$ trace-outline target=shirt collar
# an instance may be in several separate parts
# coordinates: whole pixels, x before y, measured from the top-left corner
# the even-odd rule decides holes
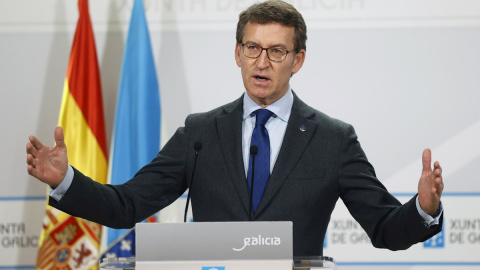
[[[278,100],[267,107],[267,109],[273,112],[274,116],[279,118],[283,121],[287,123],[291,113],[291,109],[293,105],[293,93],[290,87],[286,94]],[[253,112],[259,109],[262,109],[262,107],[256,103],[250,98],[245,91],[243,103],[243,120],[247,119]]]

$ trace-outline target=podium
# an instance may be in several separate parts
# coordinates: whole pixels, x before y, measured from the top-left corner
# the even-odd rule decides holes
[[[194,223],[140,223],[136,225],[136,258],[108,258],[100,262],[100,269],[125,269],[148,270],[158,269],[181,270],[278,270],[336,269],[335,263],[332,258],[319,256],[315,257],[303,257],[293,258],[293,227],[292,222],[196,222]]]

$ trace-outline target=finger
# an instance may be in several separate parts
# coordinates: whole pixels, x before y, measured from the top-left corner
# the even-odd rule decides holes
[[[33,166],[29,165],[28,164],[27,169],[28,174],[33,176],[33,173],[32,175],[33,171]]]
[[[438,185],[442,186],[443,188],[444,184],[443,179],[442,177],[436,177],[435,179],[435,183]]]
[[[29,166],[28,164],[27,169],[28,174],[34,177],[37,177],[37,172],[34,166],[30,165]]]
[[[437,160],[434,164],[434,168],[437,169],[443,170],[442,169],[442,168]]]
[[[33,166],[31,167],[35,167],[36,165],[36,161],[34,157],[30,154],[28,154],[27,157],[27,164]]]
[[[436,168],[442,169],[442,168],[439,162],[437,161],[435,161],[433,167],[434,165],[434,169],[438,169]]]
[[[435,177],[439,177],[442,182],[443,180],[443,175],[442,177],[443,170],[438,161],[437,160],[434,164],[434,175]]]
[[[444,184],[442,178],[438,177],[436,178],[435,179],[435,184],[440,185],[438,186],[443,186]]]
[[[26,148],[26,152],[27,154],[31,154],[34,157],[36,157],[38,152],[39,151],[35,149],[31,143],[27,143]]]
[[[443,175],[442,177],[443,170],[439,163],[437,162],[439,161],[435,162],[434,167],[434,175],[435,177],[439,177],[442,182],[443,182]]]
[[[431,167],[431,150],[427,148],[423,152],[422,158],[423,170],[425,172],[430,172],[432,170]]]
[[[57,126],[54,133],[55,143],[57,147],[64,148],[66,147],[64,140],[64,136],[62,127],[58,126]]]
[[[33,147],[37,150],[41,150],[42,149],[44,145],[34,136],[29,136],[30,143],[31,143]]]
[[[440,197],[444,189],[444,183],[442,178],[440,177],[436,177],[434,181],[435,182],[434,186],[436,189],[436,194]]]

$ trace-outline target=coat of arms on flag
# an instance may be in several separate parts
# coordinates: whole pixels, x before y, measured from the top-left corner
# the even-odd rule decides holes
[[[95,266],[98,262],[98,249],[92,242],[98,242],[101,226],[97,224],[70,216],[69,216],[61,223],[52,223],[50,233],[46,235],[43,240],[42,249],[39,250],[37,261],[37,269],[88,269]],[[67,214],[60,213],[62,216]]]

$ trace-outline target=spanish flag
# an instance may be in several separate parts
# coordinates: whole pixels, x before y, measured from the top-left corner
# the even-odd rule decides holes
[[[107,153],[105,128],[101,87],[95,44],[88,7],[88,0],[78,0],[79,17],[69,60],[64,88],[59,120],[59,126],[63,127],[68,153],[69,164],[81,171],[86,175],[102,183],[107,180]],[[98,269],[99,249],[101,234],[101,225],[68,215],[47,205],[47,213],[43,223],[43,230],[40,238],[36,269]]]

